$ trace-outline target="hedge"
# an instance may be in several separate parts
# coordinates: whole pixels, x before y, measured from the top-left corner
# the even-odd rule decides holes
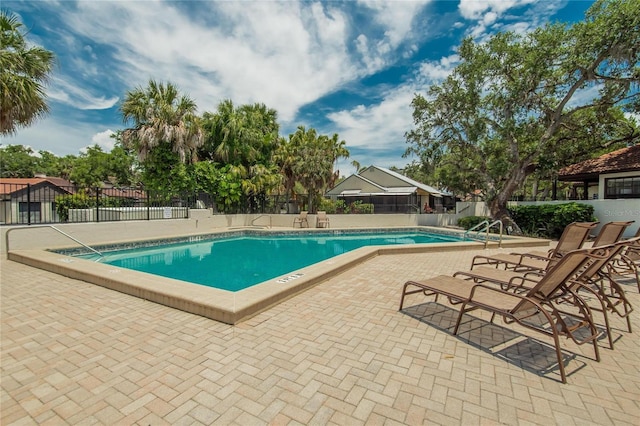
[[[526,205],[513,207],[509,209],[512,218],[526,235],[550,238],[559,238],[567,225],[573,222],[592,222],[598,220],[593,216],[594,210],[593,206],[571,202],[572,203],[556,204]]]

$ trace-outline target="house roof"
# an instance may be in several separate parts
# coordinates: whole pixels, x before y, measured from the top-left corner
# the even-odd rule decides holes
[[[76,189],[72,182],[62,178],[54,177],[37,177],[35,178],[0,178],[0,195],[7,195],[24,189],[28,185],[34,186],[45,183],[58,187],[69,193],[75,193]],[[102,195],[111,197],[134,198],[132,199],[145,198],[144,191],[136,188],[126,188],[104,187],[102,190]]]
[[[370,166],[373,168],[380,170],[397,178],[405,182],[410,186],[414,186],[432,194],[432,195],[439,196],[443,195],[442,192],[428,185],[421,183],[401,174],[386,168],[381,167],[377,166]]]
[[[563,168],[559,171],[558,176],[559,180],[564,181],[583,181],[598,180],[598,176],[601,174],[619,172],[640,171],[640,145],[633,146],[624,148],[608,153],[596,158],[583,161]]]
[[[409,195],[414,193],[419,189],[428,193],[436,197],[441,197],[443,193],[428,185],[420,183],[400,174],[385,168],[376,166],[370,166],[367,170],[375,169],[392,176],[406,185],[385,186],[366,177],[359,174],[355,174],[350,176],[341,182],[328,192],[328,194],[343,196],[368,196],[373,195],[380,196],[403,195]],[[370,188],[367,189],[358,188],[358,180]]]
[[[56,177],[35,177],[33,178],[0,178],[0,183],[4,184],[25,185],[29,184],[33,185],[47,181],[57,186],[74,186],[71,182],[65,179]]]
[[[32,185],[32,186],[44,183],[48,183],[54,186],[60,187],[68,192],[74,192],[73,184],[69,181],[61,178],[53,177],[46,177],[44,178],[39,177],[35,178],[0,178],[0,194],[10,194],[23,189],[28,185]]]

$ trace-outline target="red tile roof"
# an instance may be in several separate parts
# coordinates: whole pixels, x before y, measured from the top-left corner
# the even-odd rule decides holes
[[[70,193],[76,193],[76,188],[72,182],[59,177],[47,177],[43,178],[0,178],[0,195],[10,194],[23,189],[28,185],[34,186],[46,182],[58,187]],[[138,199],[145,198],[145,194],[143,190],[132,188],[103,188],[102,195],[106,196]]]
[[[9,194],[22,189],[28,185],[36,185],[47,182],[54,186],[60,187],[68,192],[75,192],[75,189],[73,185],[70,181],[60,178],[54,177],[47,177],[45,178],[0,178],[0,194]]]
[[[565,167],[559,171],[558,175],[560,181],[597,180],[599,175],[605,173],[636,171],[640,171],[640,145],[634,145],[634,146],[623,148],[603,155],[597,158],[591,159]]]

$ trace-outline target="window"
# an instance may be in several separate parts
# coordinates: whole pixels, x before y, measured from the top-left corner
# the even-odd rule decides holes
[[[19,223],[39,223],[41,216],[41,204],[32,202],[31,203],[23,202],[19,202],[18,206],[19,214]]]
[[[636,176],[632,177],[614,178],[605,180],[605,199],[626,198],[640,198],[640,176]]]

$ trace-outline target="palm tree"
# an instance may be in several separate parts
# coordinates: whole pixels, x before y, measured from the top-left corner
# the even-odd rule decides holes
[[[313,201],[317,197],[335,182],[337,175],[334,171],[334,165],[339,157],[348,157],[349,153],[345,147],[345,142],[337,140],[339,135],[335,134],[330,138],[325,135],[318,135],[315,129],[306,129],[301,125],[294,134],[290,135],[289,145],[280,151],[280,163],[283,173],[287,172],[284,166],[289,166],[294,180],[302,184],[309,194],[309,210],[314,211]],[[292,162],[287,164],[285,160]]]
[[[24,25],[19,22],[17,16],[6,10],[1,10],[0,16],[0,135],[10,135],[15,134],[18,127],[26,127],[30,125],[37,119],[45,115],[49,110],[45,101],[46,97],[44,86],[52,69],[54,61],[53,53],[39,47],[28,47],[21,29]]]
[[[353,160],[351,163],[352,166],[356,168],[356,174],[359,174],[362,169],[362,165],[357,160]]]
[[[121,135],[122,144],[124,148],[133,149],[138,153],[139,160],[143,161],[152,150],[162,144],[166,143],[179,155],[181,163],[191,163],[197,161],[197,149],[204,143],[204,136],[196,112],[197,107],[194,101],[185,95],[180,96],[176,87],[170,83],[165,84],[150,80],[146,89],[140,87],[128,92],[120,109],[125,123],[132,121],[134,126],[123,131]]]
[[[206,112],[203,116],[203,124],[207,134],[207,146],[202,150],[204,155],[213,160],[217,160],[223,163],[236,165],[241,164],[247,167],[256,163],[268,164],[271,154],[276,147],[279,128],[277,121],[277,111],[268,108],[263,104],[243,105],[239,107],[235,107],[232,101],[227,99],[219,104],[215,113]]]
[[[216,113],[205,113],[204,115],[206,130],[212,146],[210,148],[213,152],[214,159],[218,159],[224,163],[239,164],[237,159],[240,155],[240,140],[243,129],[243,124],[240,116],[237,112],[231,100],[225,99],[218,105]]]
[[[337,162],[339,158],[348,158],[350,154],[346,147],[346,143],[344,140],[340,141],[338,139],[338,134],[334,134],[331,138],[326,138],[327,148],[327,154],[331,156],[332,160],[332,168],[330,172],[330,176],[325,189],[333,188],[339,177],[339,171],[333,169],[333,167],[337,167]]]

